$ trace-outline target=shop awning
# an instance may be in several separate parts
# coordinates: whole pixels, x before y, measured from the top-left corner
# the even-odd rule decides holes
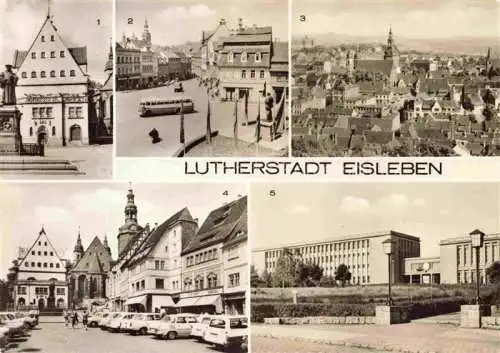
[[[196,306],[212,305],[216,306],[220,303],[221,299],[220,295],[211,295],[213,296],[208,296],[200,297],[196,302]]]
[[[145,295],[144,296],[140,296],[127,299],[127,300],[125,303],[126,305],[141,304],[145,306],[147,298]]]
[[[178,307],[185,307],[194,306],[196,302],[198,299],[198,297],[192,297],[190,298],[184,298],[180,299],[178,303],[175,305]]]
[[[170,296],[154,295],[152,297],[152,307],[155,308],[170,307],[174,307],[176,306]]]

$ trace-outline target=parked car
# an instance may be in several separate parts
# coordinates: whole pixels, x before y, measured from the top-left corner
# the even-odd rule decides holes
[[[148,323],[147,326],[147,330],[148,334],[153,335],[156,337],[160,337],[158,334],[159,327],[164,323],[166,323],[170,322],[172,315],[170,315],[166,314],[157,321],[153,321]]]
[[[215,345],[226,349],[232,347],[237,346],[241,347],[242,344],[247,342],[248,336],[248,318],[245,316],[223,316],[212,319],[205,332],[204,338],[206,342],[211,343]]]
[[[213,318],[217,317],[213,315],[202,315],[198,317],[198,321],[194,324],[192,329],[191,336],[198,339],[199,341],[203,341],[205,332],[210,323]]]
[[[120,313],[116,315],[110,320],[110,321],[107,326],[107,329],[111,332],[120,332],[122,320],[127,320],[133,317],[135,315],[132,313]]]
[[[25,313],[19,312],[10,312],[6,314],[9,314],[11,315],[15,318],[19,320],[21,320],[28,326],[26,327],[30,329],[37,325],[37,319],[33,317],[31,317]]]
[[[141,313],[135,314],[132,318],[123,321],[122,326],[122,331],[133,334],[147,335],[148,331],[148,324],[155,322],[160,320],[160,314],[148,313]]]
[[[9,334],[10,330],[3,321],[0,320],[0,352],[4,352],[8,344],[9,338]]]
[[[106,330],[108,329],[108,326],[110,322],[121,314],[121,313],[116,312],[112,312],[107,315],[103,316],[103,317],[100,321],[99,325],[101,329]]]
[[[176,314],[170,316],[170,321],[162,321],[157,330],[155,336],[171,340],[175,339],[178,337],[190,337],[193,325],[197,322],[196,315],[192,314]]]
[[[6,326],[9,330],[9,334],[11,337],[14,336],[24,336],[26,333],[26,328],[24,324],[24,322],[17,320],[10,319],[8,315],[4,313],[0,313],[0,321],[5,322]]]
[[[106,312],[92,312],[94,313],[90,313],[88,320],[88,326],[91,327],[95,327],[99,326],[99,322],[105,313]]]

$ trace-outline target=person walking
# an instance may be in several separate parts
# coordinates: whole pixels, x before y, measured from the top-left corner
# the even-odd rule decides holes
[[[88,329],[88,320],[89,316],[87,311],[86,310],[83,312],[82,321],[83,326],[85,329],[86,332]]]
[[[74,329],[78,324],[78,314],[75,310],[72,315],[72,328]]]
[[[63,312],[64,323],[65,327],[68,327],[69,323],[68,317],[68,313],[65,309]]]

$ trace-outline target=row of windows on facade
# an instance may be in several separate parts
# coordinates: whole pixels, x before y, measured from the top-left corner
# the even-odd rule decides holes
[[[36,255],[37,253],[40,257],[43,253],[43,256],[47,256],[49,253],[51,257],[52,256],[54,255],[53,251],[48,252],[46,251],[38,251],[32,250],[31,253],[31,255]]]
[[[64,70],[60,70],[59,75],[59,77],[66,77],[66,71]],[[57,71],[53,70],[49,72],[50,76],[50,77],[55,78],[56,76],[56,72]],[[45,78],[47,77],[46,72],[47,71],[41,71],[40,74],[40,78]],[[76,75],[76,71],[72,69],[71,71],[70,69],[70,77],[75,77]],[[37,78],[37,73],[36,71],[32,71],[31,74],[31,78]],[[27,72],[22,71],[21,76],[23,78],[27,78]]]
[[[140,58],[139,57],[135,57],[125,56],[127,57],[118,56],[117,59],[117,63],[119,64],[134,63],[138,63],[140,62]]]
[[[35,287],[35,295],[48,295],[48,287]],[[17,293],[17,294],[22,295],[26,295],[27,293],[27,287],[25,286],[18,286]],[[65,295],[65,288],[56,288],[56,295]]]
[[[36,267],[41,268],[42,266],[45,268],[49,267],[50,268],[60,268],[60,264],[58,263],[55,264],[55,267],[53,263],[42,262],[44,263],[42,264],[41,262],[37,262],[35,266],[35,262],[31,262],[31,263],[26,261],[25,263],[25,267]]]
[[[475,264],[475,252],[471,245],[465,245],[463,246],[457,246],[457,266],[465,265],[471,265]],[[481,262],[485,263],[494,262],[499,254],[497,254],[497,244],[494,242],[485,242],[483,247],[483,251],[480,250],[480,264]]]
[[[341,261],[340,262],[340,257],[338,262],[336,260],[334,264],[330,262],[330,266],[326,265],[325,267],[325,262],[321,262],[316,259],[306,259],[305,258],[304,263],[309,264],[315,264],[325,269],[326,270],[330,269],[334,269],[340,265],[341,264],[345,264],[348,268],[349,269],[365,269],[363,268],[369,269],[369,264],[364,265],[366,264],[365,263],[359,264],[359,260],[357,264],[351,264],[350,260],[345,263]],[[276,265],[276,261],[270,261],[266,262],[266,267],[271,270],[276,268],[277,264]]]
[[[51,133],[52,136],[56,136],[56,127],[54,126],[52,126]],[[34,131],[33,127],[30,127],[29,130],[29,136],[32,137],[34,133]]]
[[[49,56],[47,56],[45,51],[42,51],[40,54],[40,58],[43,59],[49,58]],[[66,51],[62,50],[59,53],[59,57],[62,58],[66,57],[65,56],[65,52]],[[56,58],[56,52],[54,51],[50,51],[50,58]],[[31,58],[33,59],[37,59],[37,55],[36,52],[32,52],[31,54]]]
[[[476,279],[477,275],[475,270],[470,270],[472,271],[457,271],[457,283],[461,283],[465,284],[472,283],[476,283]],[[480,270],[480,283],[485,284],[487,283],[485,282],[488,276],[485,276],[485,272]]]
[[[245,52],[242,52],[240,56],[240,61],[241,63],[245,63],[247,62],[250,55]],[[258,52],[254,54],[254,61],[257,62],[261,62],[262,60],[262,54],[259,52]],[[233,52],[229,52],[228,55],[228,62],[233,63],[236,56]]]
[[[32,118],[35,119],[51,119],[53,116],[53,108],[51,107],[36,107],[32,108]],[[82,118],[83,116],[83,107],[79,106],[75,107],[76,106],[70,106],[68,107],[67,108],[68,118]]]
[[[246,70],[242,70],[241,74],[241,78],[243,78],[243,79],[247,78],[247,72]],[[256,78],[255,74],[256,76],[255,70],[251,70],[250,73],[250,78],[254,79]],[[264,79],[265,77],[265,71],[261,70],[260,73],[260,79]]]
[[[205,279],[203,276],[199,275],[195,277],[194,281],[190,278],[186,278],[184,281],[184,289],[185,291],[194,290],[199,290],[215,288],[218,286],[218,277],[217,275],[213,273],[209,273],[206,278],[207,285],[205,288]]]
[[[195,255],[187,256],[186,259],[186,265],[187,267],[191,266],[208,261],[214,260],[218,258],[218,253],[217,249],[214,249],[206,251]]]
[[[132,68],[129,69],[128,67],[122,68],[118,68],[118,74],[129,74],[140,73],[140,66],[135,66],[132,70]]]
[[[296,254],[308,254],[324,252],[331,251],[335,251],[357,249],[363,249],[369,247],[369,240],[357,240],[359,241],[342,242],[334,243],[319,245],[306,246],[299,248],[291,250]],[[265,254],[266,257],[278,257],[282,254],[282,250],[273,250],[271,251],[267,251]]]

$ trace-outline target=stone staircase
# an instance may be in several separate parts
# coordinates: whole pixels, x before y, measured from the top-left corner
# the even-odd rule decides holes
[[[68,160],[45,157],[21,156],[4,156],[0,156],[0,177],[11,175],[38,175],[42,176],[47,175],[56,176],[81,175],[85,173],[79,171],[77,166],[73,164]]]

